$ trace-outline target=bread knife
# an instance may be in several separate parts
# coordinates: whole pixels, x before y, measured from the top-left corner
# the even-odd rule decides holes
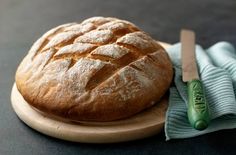
[[[192,127],[198,130],[203,130],[208,127],[209,121],[209,112],[203,88],[202,83],[199,77],[198,70],[196,62],[195,53],[195,34],[193,31],[189,30],[182,30],[181,33],[181,48],[182,70],[182,80],[187,83],[188,105],[188,109],[187,113],[188,115],[188,119]]]

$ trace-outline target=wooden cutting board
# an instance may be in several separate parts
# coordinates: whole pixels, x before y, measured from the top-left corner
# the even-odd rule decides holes
[[[165,114],[168,104],[168,99],[166,95],[163,99],[152,107],[132,117],[126,119],[115,121],[103,123],[91,123],[83,122],[79,123],[62,121],[45,115],[37,111],[33,108],[24,100],[22,96],[17,89],[15,83],[12,88],[11,97],[12,105],[14,110],[20,119],[29,126],[34,129],[46,135],[57,138],[65,140],[77,142],[92,143],[111,143],[118,142],[127,141],[144,138],[150,136],[154,135],[160,132],[163,128],[165,120]],[[166,48],[170,45],[166,43],[160,43]]]

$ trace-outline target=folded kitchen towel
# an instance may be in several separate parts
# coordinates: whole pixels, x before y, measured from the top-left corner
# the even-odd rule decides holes
[[[169,106],[166,113],[165,130],[166,140],[181,138],[187,138],[196,136],[224,129],[229,129],[236,128],[236,101],[235,97],[236,87],[236,52],[234,48],[230,43],[224,42],[220,42],[205,50],[199,45],[196,46],[196,56],[199,73],[201,78],[209,107],[210,117],[211,121],[207,129],[199,131],[191,127],[187,115],[187,87],[186,83],[182,81],[181,58],[181,44],[179,43],[174,45],[167,49],[167,51],[172,61],[174,68],[175,72],[174,81],[174,85],[170,89]]]

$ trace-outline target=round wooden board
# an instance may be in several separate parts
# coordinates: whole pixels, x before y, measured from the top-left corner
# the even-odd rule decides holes
[[[65,140],[77,142],[92,143],[112,143],[117,142],[128,141],[142,138],[154,135],[160,132],[163,128],[165,120],[165,114],[168,104],[168,100],[166,95],[163,99],[152,107],[132,117],[122,120],[115,121],[103,123],[88,123],[84,122],[80,123],[70,122],[63,121],[44,115],[33,108],[27,103],[17,89],[16,85],[14,84],[12,89],[11,98],[12,105],[14,110],[20,119],[29,126],[34,129],[46,135]],[[169,46],[169,44],[163,43],[162,45],[165,47]]]

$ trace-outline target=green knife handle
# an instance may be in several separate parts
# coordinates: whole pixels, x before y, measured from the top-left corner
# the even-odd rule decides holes
[[[188,81],[187,85],[188,89],[188,118],[190,123],[195,129],[199,130],[203,130],[208,127],[209,121],[209,112],[207,103],[205,97],[201,81],[197,79],[189,81]]]

